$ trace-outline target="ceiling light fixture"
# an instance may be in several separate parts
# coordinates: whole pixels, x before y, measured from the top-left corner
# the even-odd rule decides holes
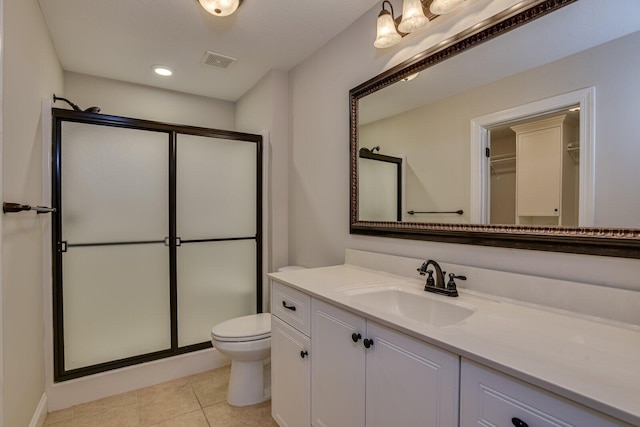
[[[242,0],[198,0],[202,7],[208,12],[213,15],[218,16],[227,16],[233,14],[237,10],[239,6],[242,2]]]
[[[161,76],[167,77],[172,75],[174,71],[170,68],[163,65],[155,65],[151,67],[155,73]]]
[[[382,10],[378,16],[377,21],[377,35],[373,45],[378,48],[385,48],[393,46],[399,42],[405,36],[410,33],[426,28],[430,22],[429,18],[434,19],[436,15],[442,15],[453,11],[466,4],[468,0],[403,0],[403,14],[397,18],[394,16],[392,4],[387,0],[382,1]],[[385,9],[385,5],[388,5],[390,10]]]

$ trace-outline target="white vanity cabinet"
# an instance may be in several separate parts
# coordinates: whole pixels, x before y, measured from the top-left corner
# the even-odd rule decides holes
[[[318,427],[376,427],[426,425],[431,426],[452,426],[458,424],[459,357],[317,299],[312,299],[311,339],[314,352],[312,363],[312,425]]]
[[[463,359],[461,365],[460,416],[460,426],[484,426],[549,427],[592,426],[596,427],[631,426],[622,422],[531,385],[471,361]]]
[[[272,293],[271,297],[272,305],[271,360],[272,386],[272,416],[281,427],[297,427],[309,425],[311,399],[310,395],[311,373],[311,357],[309,333],[310,329],[310,297],[303,293],[272,281]]]

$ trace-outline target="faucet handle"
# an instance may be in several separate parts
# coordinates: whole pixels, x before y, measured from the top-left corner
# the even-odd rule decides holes
[[[466,280],[466,276],[460,275],[455,275],[454,273],[450,273],[449,276],[449,280],[447,284],[447,289],[456,289],[456,286],[455,279]]]
[[[428,265],[428,262],[426,261],[424,262],[423,262],[421,266],[417,268],[417,270],[421,276],[424,276],[426,273]]]
[[[429,275],[428,276],[426,280],[426,286],[431,286],[435,287],[435,280],[433,276],[433,270],[428,270],[425,272]]]

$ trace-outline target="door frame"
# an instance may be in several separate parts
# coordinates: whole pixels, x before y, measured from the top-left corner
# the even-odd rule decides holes
[[[486,152],[490,147],[489,128],[526,118],[538,116],[574,105],[579,104],[580,108],[580,114],[579,133],[580,137],[579,192],[579,212],[578,227],[594,227],[595,215],[594,208],[595,178],[595,87],[589,87],[515,107],[471,119],[470,156],[471,160],[470,203],[470,220],[472,224],[488,224],[490,205],[490,164]]]

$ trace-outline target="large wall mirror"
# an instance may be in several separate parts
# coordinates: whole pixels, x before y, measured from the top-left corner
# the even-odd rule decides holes
[[[637,174],[640,166],[640,54],[640,2],[633,0],[531,0],[522,2],[479,25],[371,79],[350,91],[351,150],[351,233],[357,234],[634,258],[640,258],[640,191]],[[377,156],[396,159],[398,173],[372,174],[372,152]]]

